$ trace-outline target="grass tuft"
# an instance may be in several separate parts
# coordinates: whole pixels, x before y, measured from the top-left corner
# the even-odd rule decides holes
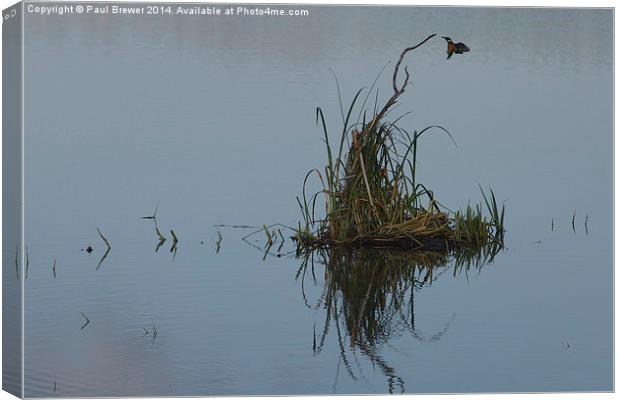
[[[405,66],[405,80],[401,87],[397,85],[398,69],[406,53],[418,47],[434,36],[432,35],[418,45],[404,50],[396,66],[393,77],[394,93],[380,110],[375,103],[370,120],[366,120],[369,110],[365,109],[365,99],[358,114],[364,119],[353,122],[351,117],[364,90],[359,90],[354,96],[343,119],[343,127],[337,143],[330,141],[325,115],[321,108],[316,109],[316,122],[321,127],[327,155],[327,165],[322,169],[313,169],[304,178],[301,197],[297,199],[304,220],[299,223],[295,238],[300,248],[313,249],[337,246],[380,247],[419,249],[469,248],[473,250],[483,246],[504,247],[504,206],[499,206],[492,190],[487,194],[480,188],[484,202],[467,208],[463,211],[451,212],[436,200],[432,191],[417,180],[418,154],[422,137],[432,133],[445,135],[456,145],[450,132],[441,126],[430,126],[412,133],[399,126],[400,117],[393,122],[386,121],[386,115],[404,92],[409,79],[409,72]],[[322,190],[308,196],[307,187],[312,177],[319,179]],[[317,219],[317,203],[324,199],[325,213]]]

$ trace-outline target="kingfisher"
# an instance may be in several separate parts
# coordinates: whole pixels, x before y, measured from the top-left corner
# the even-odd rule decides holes
[[[448,53],[447,59],[448,59],[454,54],[462,54],[466,52],[469,52],[470,50],[467,45],[461,42],[457,43],[454,43],[451,38],[443,36],[443,37],[447,42],[447,55]]]

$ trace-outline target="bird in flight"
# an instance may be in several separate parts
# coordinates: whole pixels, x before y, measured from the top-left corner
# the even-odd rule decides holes
[[[447,42],[447,55],[448,53],[447,59],[450,59],[453,54],[462,54],[466,52],[469,52],[470,50],[468,46],[461,42],[457,43],[454,43],[451,38],[443,36],[443,37]]]

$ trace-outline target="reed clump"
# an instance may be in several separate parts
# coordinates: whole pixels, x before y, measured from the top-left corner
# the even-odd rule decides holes
[[[439,249],[462,247],[474,249],[481,246],[503,247],[504,229],[504,207],[499,208],[493,191],[488,196],[481,190],[485,204],[469,205],[465,211],[450,212],[434,198],[433,192],[417,180],[416,172],[420,139],[432,131],[443,133],[454,142],[449,132],[441,126],[430,126],[412,133],[399,126],[400,117],[391,122],[386,120],[386,115],[405,91],[410,75],[406,66],[403,84],[398,84],[399,69],[405,55],[422,45],[436,35],[431,35],[422,42],[403,51],[395,67],[392,83],[394,93],[381,108],[375,102],[371,118],[367,119],[366,98],[361,105],[358,121],[352,121],[352,115],[358,104],[362,90],[357,92],[343,118],[343,126],[338,144],[331,143],[322,108],[316,110],[317,123],[322,126],[327,155],[327,164],[323,170],[315,169],[307,173],[303,186],[303,194],[298,200],[303,217],[294,238],[301,248],[322,248],[338,246]],[[312,175],[319,178],[323,189],[308,197],[306,189]],[[316,217],[316,205],[324,196],[325,214],[321,219]]]

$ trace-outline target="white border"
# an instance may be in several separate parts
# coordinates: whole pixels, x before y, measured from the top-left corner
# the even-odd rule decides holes
[[[375,0],[317,0],[309,1],[289,0],[285,1],[277,0],[260,1],[254,0],[231,1],[219,0],[211,0],[207,3],[218,3],[229,4],[233,3],[280,4],[315,4],[326,5],[330,4],[353,5],[414,5],[447,6],[518,7],[526,6],[533,7],[541,6],[541,1],[525,0],[520,1],[508,0],[497,1],[489,0],[475,0],[474,2],[465,0],[451,0],[447,3],[434,0],[419,1],[405,0],[391,0],[387,1]],[[593,394],[571,393],[556,393],[552,394],[484,394],[458,395],[460,399],[467,400],[490,396],[494,399],[516,400],[524,397],[534,399],[605,399],[618,397],[615,393],[597,393]],[[599,7],[614,7],[614,3],[608,0],[592,0],[588,1],[564,0],[547,0],[543,7],[582,7],[586,8]],[[617,220],[615,209],[618,204],[615,181],[617,174],[617,166],[614,159],[614,247],[618,248],[619,240],[616,234]],[[305,396],[305,398],[316,399],[360,399],[364,396]],[[416,399],[452,399],[455,395],[415,395]],[[615,131],[615,116],[618,112],[615,100],[616,87],[615,74],[617,66],[614,64],[614,133]],[[0,8],[5,9],[15,4],[13,0],[0,0]],[[22,95],[22,147],[24,144],[24,99]],[[0,392],[0,400],[7,400],[15,397],[5,392]],[[616,348],[615,344],[618,336],[614,318],[614,362],[616,353]],[[25,19],[22,19],[22,64],[24,61],[23,44]],[[614,25],[614,63],[618,39]],[[181,0],[169,0],[167,1],[151,1],[163,3],[185,3]],[[22,241],[21,250],[24,255],[24,230],[22,229]],[[22,176],[22,205],[25,199],[23,182],[24,176]],[[22,278],[22,314],[24,305],[24,291]],[[614,388],[617,381],[617,369],[614,367]],[[614,155],[618,149],[614,134]],[[375,398],[383,400],[390,396],[372,396]],[[614,289],[614,316],[617,304]],[[619,276],[614,273],[614,288]],[[24,208],[22,208],[22,227],[24,223]],[[24,158],[22,152],[22,173],[24,170]],[[278,399],[281,397],[261,397],[267,399]],[[0,117],[2,112],[2,100],[0,100]],[[22,319],[22,334],[24,328],[23,317]],[[22,80],[22,94],[25,84]],[[2,211],[0,207],[0,222],[2,217]],[[121,2],[131,3],[131,1],[123,0]],[[22,365],[22,383],[24,371]],[[614,252],[614,266],[615,264],[615,250]],[[145,398],[149,399],[162,399],[160,398]],[[405,395],[412,398],[414,395]],[[80,2],[75,0],[69,0],[73,2]],[[616,13],[614,9],[614,22]],[[2,145],[0,141],[0,154]],[[212,396],[211,399],[219,399]],[[183,399],[181,398],[168,398],[172,399]]]

